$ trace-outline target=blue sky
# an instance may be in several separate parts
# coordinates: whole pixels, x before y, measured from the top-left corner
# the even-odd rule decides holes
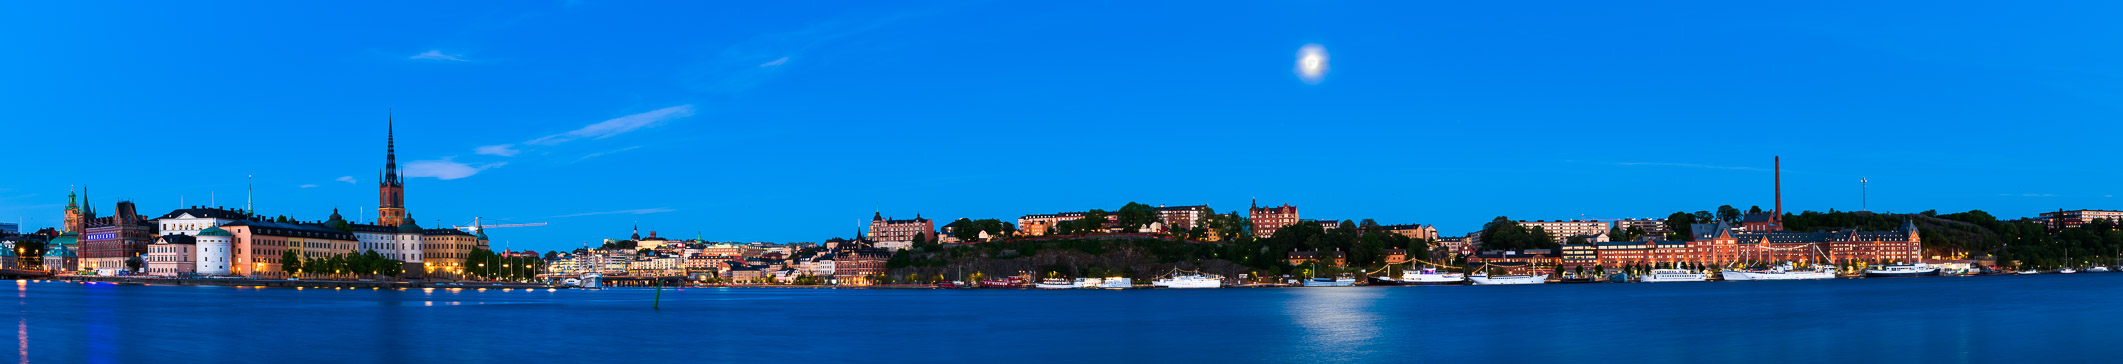
[[[373,218],[387,112],[396,114],[400,158],[415,177],[407,183],[409,211],[426,226],[465,224],[478,215],[496,222],[550,222],[548,226],[493,231],[497,244],[553,250],[625,234],[632,223],[673,236],[742,241],[815,241],[849,234],[876,209],[895,217],[998,218],[1144,203],[1242,209],[1250,199],[1299,205],[1304,217],[1437,224],[1448,234],[1465,233],[1498,214],[1524,219],[1661,217],[1674,211],[1771,204],[1771,157],[1784,156],[1787,210],[1858,209],[1860,178],[1870,178],[1873,211],[1983,210],[2012,218],[2060,208],[2118,208],[2117,170],[2103,163],[2114,148],[2123,64],[2118,3],[2092,2],[2008,6],[1977,2],[1632,3],[1236,2],[949,3],[635,2],[572,1],[507,3],[462,2],[10,3],[1,12],[0,106],[14,167],[0,170],[0,220],[55,226],[68,186],[89,185],[101,210],[123,197],[156,215],[185,203],[242,206],[245,175],[254,175],[259,212],[320,220],[334,207]],[[1299,49],[1310,43],[1327,50],[1329,71],[1315,84],[1294,73]]]

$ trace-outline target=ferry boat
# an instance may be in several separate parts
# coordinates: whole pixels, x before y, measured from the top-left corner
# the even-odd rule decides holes
[[[1832,265],[1817,265],[1808,270],[1794,270],[1788,265],[1781,265],[1770,269],[1760,270],[1729,270],[1721,271],[1721,278],[1728,281],[1786,280],[1801,280],[1832,279],[1836,277]]]
[[[1076,278],[1072,283],[1076,285],[1077,288],[1088,289],[1096,289],[1103,283],[1104,279],[1100,278]]]
[[[1034,288],[1043,289],[1074,289],[1080,287],[1080,283],[1068,279],[1056,278],[1048,278],[1034,284]]]
[[[1349,287],[1354,286],[1356,281],[1353,277],[1346,275],[1333,278],[1325,278],[1319,277],[1307,279],[1303,283],[1303,287]]]
[[[1103,279],[1097,286],[1096,288],[1107,289],[1124,289],[1133,288],[1132,282],[1132,278],[1122,277],[1109,277]]]
[[[1532,275],[1516,275],[1490,276],[1485,273],[1477,273],[1469,277],[1473,284],[1480,285],[1511,285],[1534,284],[1542,284],[1547,282],[1548,274]]]
[[[1648,274],[1644,275],[1640,278],[1641,282],[1649,283],[1660,282],[1700,282],[1707,281],[1708,277],[1706,274],[1684,269],[1653,269]]]
[[[1466,283],[1466,277],[1465,273],[1440,272],[1435,268],[1425,268],[1418,270],[1405,271],[1398,277],[1372,277],[1372,283],[1382,285],[1448,285]]]
[[[1940,275],[1939,269],[1934,267],[1930,267],[1922,263],[1911,265],[1885,265],[1875,269],[1865,269],[1864,276],[1868,278],[1907,277],[1934,276]]]
[[[1223,284],[1222,276],[1211,274],[1205,274],[1198,272],[1186,272],[1176,270],[1163,278],[1153,280],[1152,287],[1171,288],[1221,288]]]

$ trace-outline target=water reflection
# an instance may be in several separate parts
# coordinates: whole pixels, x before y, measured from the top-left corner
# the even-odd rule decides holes
[[[1364,347],[1380,337],[1379,317],[1375,307],[1387,290],[1353,288],[1309,288],[1288,290],[1296,297],[1285,305],[1284,311],[1301,330],[1301,339],[1306,345],[1297,346],[1298,350],[1326,353],[1339,353],[1333,357],[1344,357],[1349,354],[1371,351]]]

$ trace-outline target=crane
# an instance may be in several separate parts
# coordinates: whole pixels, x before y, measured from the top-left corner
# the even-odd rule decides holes
[[[475,234],[486,228],[526,227],[543,226],[548,224],[543,222],[533,223],[507,224],[484,225],[480,223],[480,217],[476,217],[471,226],[452,226],[453,228],[467,231]]]

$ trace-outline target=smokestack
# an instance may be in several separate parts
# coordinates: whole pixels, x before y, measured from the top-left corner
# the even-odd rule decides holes
[[[1773,219],[1780,226],[1782,213],[1781,202],[1781,172],[1780,155],[1773,158],[1774,163],[1773,168],[1777,169],[1774,171],[1775,181],[1775,203]]]

